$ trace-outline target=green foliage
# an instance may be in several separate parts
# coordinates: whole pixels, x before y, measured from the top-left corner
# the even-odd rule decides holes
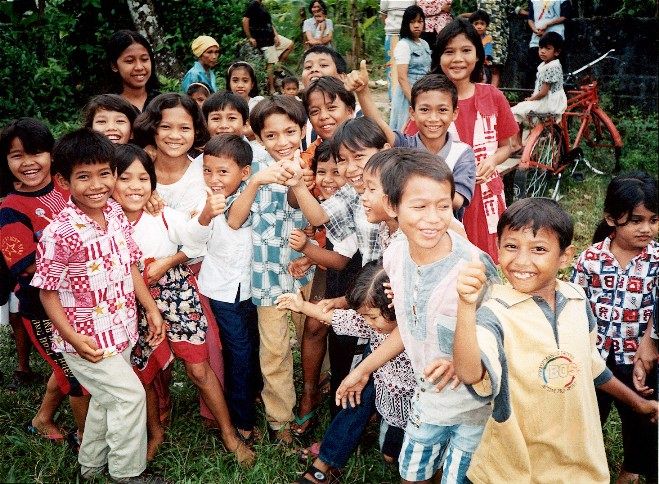
[[[657,135],[658,117],[656,112],[651,114],[644,113],[634,106],[627,111],[614,119],[625,144],[622,151],[621,162],[621,169],[625,170],[640,169],[659,176],[659,161],[658,156],[659,144]]]

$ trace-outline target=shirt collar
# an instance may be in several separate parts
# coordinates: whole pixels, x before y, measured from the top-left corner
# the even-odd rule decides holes
[[[519,304],[533,298],[533,295],[517,291],[509,284],[503,285],[494,285],[492,292],[491,297],[495,299],[502,299],[507,305],[512,306]],[[583,292],[573,285],[557,279],[557,285],[556,292],[566,299],[581,300],[585,299]]]

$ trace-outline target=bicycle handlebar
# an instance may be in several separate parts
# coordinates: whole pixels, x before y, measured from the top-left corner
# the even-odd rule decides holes
[[[610,50],[596,59],[574,71],[570,72],[571,73],[566,74],[566,78],[572,77],[581,72],[596,64],[606,58],[612,53],[615,52],[615,49],[610,49]]]

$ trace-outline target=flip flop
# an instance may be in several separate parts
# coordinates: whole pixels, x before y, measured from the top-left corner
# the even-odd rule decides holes
[[[24,426],[24,430],[30,435],[38,436],[53,442],[60,442],[64,440],[65,436],[60,432],[48,434],[44,434],[40,432],[38,428],[32,425],[31,421],[27,421]]]
[[[317,407],[301,417],[295,416],[294,421],[297,426],[301,426],[307,424],[304,430],[296,429],[291,429],[291,431],[295,437],[300,438],[308,434],[316,426],[318,422],[317,415],[318,407]]]

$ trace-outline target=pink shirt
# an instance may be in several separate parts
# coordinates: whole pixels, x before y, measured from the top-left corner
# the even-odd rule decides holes
[[[94,337],[100,349],[120,352],[138,340],[136,306],[131,270],[131,265],[137,262],[142,254],[132,238],[132,229],[119,204],[110,199],[103,212],[108,225],[103,230],[99,225],[80,210],[71,200],[44,231],[37,248],[36,271],[31,284],[41,289],[58,291],[61,303],[72,327],[79,334]],[[53,351],[75,353],[75,349],[61,338],[57,330],[53,327]]]

